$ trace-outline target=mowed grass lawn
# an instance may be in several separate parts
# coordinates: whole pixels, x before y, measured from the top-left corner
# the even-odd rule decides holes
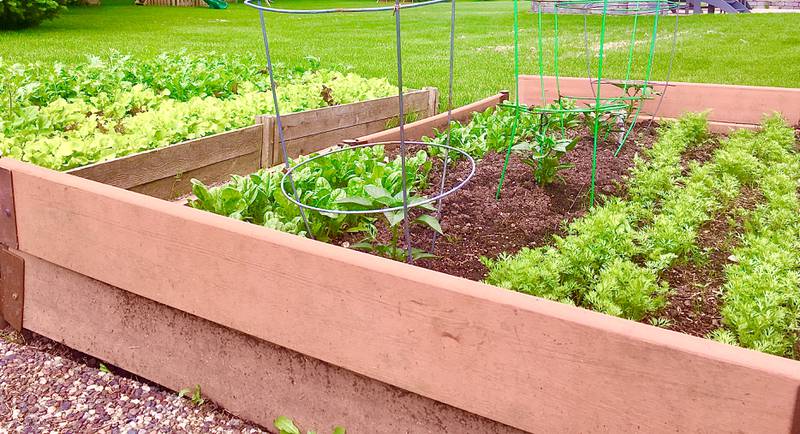
[[[0,54],[6,62],[70,62],[83,60],[87,54],[100,54],[112,49],[142,57],[182,49],[199,53],[264,54],[257,12],[241,4],[232,4],[228,10],[132,5],[132,1],[104,0],[102,7],[77,7],[35,29],[0,33]],[[800,87],[800,14],[744,14],[740,15],[680,16],[678,25],[677,44],[672,80],[793,87]],[[266,14],[274,61],[292,65],[302,63],[305,56],[318,56],[323,65],[350,68],[361,75],[396,79],[394,20],[391,12],[368,14],[335,14],[310,16]],[[513,86],[513,1],[458,1],[455,100],[459,105]],[[405,84],[410,87],[435,86],[446,90],[448,66],[449,3],[402,11]],[[583,39],[583,16],[561,16],[559,22],[561,75],[585,76],[587,72]],[[631,19],[627,17],[609,18],[607,77],[623,77],[629,40]],[[535,60],[536,15],[528,11],[529,3],[520,1],[522,72],[532,73],[538,70]],[[663,80],[667,68],[675,19],[668,15],[660,19],[653,79]],[[273,4],[286,8],[312,8],[342,6],[374,6],[375,0],[276,0]],[[635,53],[638,63],[633,75],[643,78],[652,17],[640,19]],[[549,29],[545,37],[546,72],[552,72],[552,15],[545,15],[544,24]],[[588,17],[590,44],[598,37],[599,17]]]

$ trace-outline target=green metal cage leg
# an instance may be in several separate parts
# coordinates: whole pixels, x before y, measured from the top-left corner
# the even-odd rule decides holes
[[[506,151],[504,163],[495,197],[499,201],[501,190],[506,174],[512,147],[514,143],[520,115],[520,107],[519,68],[519,39],[518,16],[518,0],[514,0],[514,50],[515,88],[515,115],[512,127],[511,136],[509,140],[509,144]]]

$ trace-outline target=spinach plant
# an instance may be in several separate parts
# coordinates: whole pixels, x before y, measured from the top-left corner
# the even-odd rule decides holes
[[[376,231],[371,232],[364,240],[351,246],[355,249],[367,251],[400,261],[406,257],[406,251],[401,245],[400,240],[404,217],[403,210],[382,212],[392,237],[388,243],[380,242],[376,236]],[[347,196],[340,199],[338,203],[364,207],[368,209],[401,207],[403,203],[402,191],[394,194],[377,185],[366,185],[364,189],[364,196]],[[410,224],[425,226],[443,235],[439,221],[432,214],[423,214],[411,220]],[[419,248],[412,248],[412,259],[420,259],[435,256]],[[428,211],[436,210],[431,203],[416,206],[410,210],[419,208]],[[417,196],[409,196],[409,204],[413,206],[425,199]]]
[[[573,168],[575,164],[562,162],[560,159],[575,147],[580,137],[570,138],[559,138],[541,133],[536,135],[534,143],[527,141],[518,144],[512,147],[512,151],[519,153],[527,154],[522,161],[532,168],[534,178],[539,185],[547,185],[552,183],[557,180],[565,183],[564,177],[558,172],[568,169]]]

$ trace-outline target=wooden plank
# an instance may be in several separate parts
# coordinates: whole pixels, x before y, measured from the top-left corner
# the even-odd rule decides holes
[[[230,175],[247,175],[260,169],[261,152],[257,151],[249,154],[229,159],[172,176],[130,188],[131,191],[166,200],[171,200],[185,195],[191,192],[191,179],[197,179],[208,185],[229,181]]]
[[[413,433],[521,433],[515,429],[348,371],[135,295],[26,254],[26,328],[174,390],[199,384],[205,396],[234,414],[269,427],[278,415],[289,415],[302,426],[328,432],[335,425],[346,426],[349,432],[374,433],[408,432]],[[102,309],[87,309],[86,306],[102,306]]]
[[[343,142],[344,140],[377,131],[385,130],[387,124],[391,121],[396,121],[397,117],[390,119],[380,119],[366,123],[357,124],[346,128],[338,129],[325,132],[314,135],[286,141],[287,150],[291,158],[296,158],[301,155],[307,155],[311,153],[320,151]],[[272,165],[278,165],[283,164],[283,153],[279,145],[275,152],[275,160]]]
[[[13,183],[11,171],[0,168],[0,249],[4,246],[16,248],[18,245],[15,208],[13,192]]]
[[[285,140],[289,140],[316,135],[322,133],[388,118],[398,115],[398,96],[377,99],[300,112],[285,114],[281,118]],[[404,94],[404,106],[407,113],[425,113],[428,109],[430,90],[418,90]]]
[[[254,125],[248,127],[161,148],[71,170],[70,174],[126,189],[145,184],[216,163],[252,153],[261,149],[262,133],[262,125]]]
[[[539,432],[754,432],[787,433],[792,429],[800,378],[800,363],[516,293],[192,209],[4,158],[0,165],[13,171],[21,251],[157,302],[395,386],[524,430]]]
[[[429,96],[428,105],[428,109],[425,117],[430,117],[434,116],[438,113],[439,97],[439,92],[437,88],[429,87],[431,88],[425,88],[430,91]]]
[[[275,144],[276,140],[275,135],[276,134],[274,117],[265,115],[256,116],[256,122],[262,124],[263,124],[262,133],[262,147],[260,164],[260,168],[267,168],[272,166],[276,158],[274,151],[276,150]]]
[[[23,325],[24,295],[25,293],[25,264],[23,258],[9,249],[4,248],[0,250],[0,326],[10,325],[18,331],[22,331]]]
[[[658,98],[645,102],[642,113],[651,115],[658,109],[657,115],[661,117],[676,118],[687,112],[699,112],[710,110],[709,120],[729,123],[758,124],[767,113],[780,112],[792,126],[800,121],[800,89],[675,82],[671,82],[664,95],[662,105],[658,107]],[[520,98],[522,103],[528,105],[542,105],[541,83],[538,76],[520,76]],[[561,94],[567,96],[594,97],[592,85],[587,78],[572,78],[562,77],[559,81]],[[544,77],[546,103],[552,102],[557,96],[555,77]],[[601,95],[614,96],[621,94],[620,89],[610,84],[602,84]],[[656,90],[662,90],[664,86],[656,86]]]
[[[708,130],[715,133],[727,134],[735,130],[742,129],[756,130],[760,127],[755,124],[749,124],[733,123],[714,121],[708,121]],[[649,121],[653,117],[648,115],[643,115],[639,117],[640,122]],[[660,121],[667,121],[674,120],[674,118],[660,117],[655,118]]]
[[[407,140],[419,140],[424,136],[428,136],[432,135],[434,129],[441,129],[447,126],[447,111],[431,117],[427,118],[405,125],[405,136]],[[462,122],[468,121],[475,112],[481,112],[502,102],[508,99],[508,92],[503,92],[498,94],[453,110],[452,113],[452,120]],[[370,143],[399,140],[399,127],[359,137],[354,141],[364,143]]]

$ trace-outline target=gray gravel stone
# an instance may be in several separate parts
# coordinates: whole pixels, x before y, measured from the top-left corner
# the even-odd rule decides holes
[[[105,432],[132,434],[158,432],[263,433],[264,429],[235,417],[209,401],[198,407],[185,398],[178,398],[176,393],[138,380],[129,375],[118,375],[112,366],[110,375],[90,365],[97,365],[93,359],[40,336],[32,336],[23,344],[18,337],[12,341],[2,338],[9,333],[0,332],[0,433],[36,433],[59,432],[64,433]]]

